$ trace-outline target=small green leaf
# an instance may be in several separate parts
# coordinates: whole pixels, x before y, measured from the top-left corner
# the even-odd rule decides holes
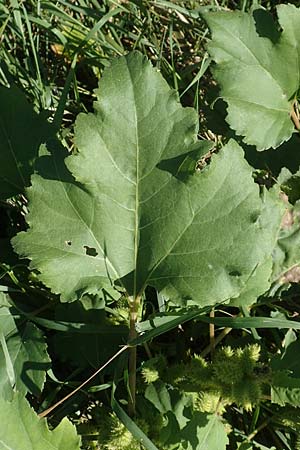
[[[300,50],[298,44],[300,40],[300,9],[292,5],[279,5],[277,8],[279,23],[283,30],[278,41],[276,36],[270,34],[266,37],[258,34],[264,28],[261,24],[261,17],[257,14],[255,18],[249,14],[238,11],[232,12],[219,12],[203,14],[212,32],[212,40],[209,46],[209,52],[217,64],[214,74],[221,87],[221,95],[228,104],[227,114],[227,121],[237,134],[244,136],[244,142],[254,145],[260,150],[278,146],[291,137],[295,129],[294,124],[290,117],[300,84]]]
[[[229,441],[223,424],[221,420],[217,415],[195,412],[192,418],[180,434],[181,440],[185,440],[188,444],[187,447],[183,446],[188,450],[225,450]]]
[[[166,387],[165,383],[160,382],[156,382],[155,384],[152,383],[146,388],[145,393],[145,398],[149,400],[155,407],[160,413],[164,414],[172,410],[171,401],[169,393]]]
[[[240,443],[237,448],[237,450],[253,450],[253,447],[251,443],[247,442],[242,442],[244,443]]]
[[[80,450],[80,438],[77,436],[75,427],[65,417],[62,421],[53,431],[49,431],[46,420],[38,417],[28,403],[26,399],[19,394],[15,394],[12,402],[8,402],[0,397],[0,422],[6,426],[0,426],[0,443],[1,449],[26,450]]]
[[[297,356],[300,352],[300,341],[299,339],[289,342],[284,351],[282,355],[274,355],[271,360],[271,364],[272,370],[277,371],[289,371],[290,375],[294,378],[300,378],[300,362],[298,358],[294,358],[296,354]],[[289,335],[291,330],[285,335],[285,342]]]
[[[288,371],[276,371],[273,376],[271,388],[271,401],[278,404],[282,406],[289,404],[295,407],[298,407],[300,403],[300,378],[293,378]]]

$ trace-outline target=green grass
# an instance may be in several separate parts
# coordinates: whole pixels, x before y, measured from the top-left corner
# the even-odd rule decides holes
[[[106,0],[102,1],[94,0],[60,0],[56,1],[28,0],[24,2],[17,0],[7,0],[0,3],[0,56],[1,60],[0,73],[0,83],[6,85],[13,81],[24,89],[37,110],[47,110],[51,117],[61,101],[59,115],[56,119],[58,123],[62,118],[65,128],[70,125],[78,111],[91,108],[92,90],[96,87],[103,68],[109,64],[110,59],[136,49],[148,56],[168,81],[170,85],[181,93],[183,103],[199,108],[199,80],[204,74],[207,63],[207,55],[205,49],[208,37],[208,29],[201,17],[201,11],[211,8],[218,9],[237,9],[245,10],[258,2],[267,7],[275,6],[276,2],[268,1],[242,0],[238,1],[226,0],[171,1],[165,0],[148,1],[142,0]]]

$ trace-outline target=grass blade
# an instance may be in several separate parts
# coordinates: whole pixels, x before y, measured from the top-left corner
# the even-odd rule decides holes
[[[113,385],[112,394],[111,405],[113,410],[119,419],[131,433],[134,437],[137,440],[148,450],[159,450],[153,443],[136,424],[127,414],[121,407],[115,398],[114,393],[117,386]]]

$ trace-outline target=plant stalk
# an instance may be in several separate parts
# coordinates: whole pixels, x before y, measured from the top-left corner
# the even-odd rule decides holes
[[[129,363],[128,367],[129,387],[128,413],[131,417],[135,415],[136,409],[136,368],[137,350],[136,346],[129,348]],[[129,335],[129,341],[137,337],[136,326],[138,316],[138,312],[140,303],[140,297],[138,297],[129,300],[129,308],[130,306],[129,319],[130,326]]]
[[[299,132],[300,130],[300,121],[297,109],[297,102],[295,101],[292,108],[291,113],[291,117],[293,122],[294,122],[295,127]]]
[[[216,343],[215,342],[215,327],[213,323],[210,323],[209,326],[210,347],[211,356],[212,360],[214,356]],[[213,318],[215,317],[215,312],[213,308],[210,312],[210,317]]]

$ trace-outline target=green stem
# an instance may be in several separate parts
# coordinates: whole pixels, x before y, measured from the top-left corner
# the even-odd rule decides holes
[[[129,364],[128,368],[129,380],[129,393],[128,412],[130,416],[134,416],[136,408],[136,367],[137,351],[136,346],[129,348]],[[140,297],[138,297],[129,300],[129,305],[130,309],[129,316],[130,327],[129,336],[129,341],[137,337],[136,324],[138,316],[138,312],[140,303]]]
[[[210,323],[209,326],[209,330],[210,346],[211,358],[213,359],[215,351],[215,327],[213,323]],[[210,311],[210,317],[213,318],[215,317],[215,313],[214,308]]]

